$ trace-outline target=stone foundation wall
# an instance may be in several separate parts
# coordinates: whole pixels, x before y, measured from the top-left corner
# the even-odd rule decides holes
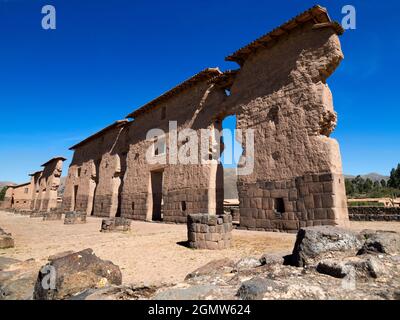
[[[348,207],[350,220],[355,221],[400,221],[400,207]]]
[[[115,218],[103,219],[102,222],[101,228],[100,232],[126,232],[131,230],[131,223],[132,221],[128,219],[117,217]]]
[[[147,197],[147,193],[140,193],[138,194],[124,194],[122,197],[122,215],[123,217],[135,220],[139,220],[146,221],[147,207],[146,202]]]
[[[296,232],[299,228],[303,227],[335,224],[335,221],[339,220],[339,212],[334,208],[346,208],[343,197],[335,195],[334,184],[340,184],[344,183],[344,178],[340,175],[329,173],[323,174],[310,174],[290,180],[259,182],[255,184],[239,184],[240,210],[240,227],[246,229],[255,230]]]
[[[167,222],[182,223],[186,223],[188,214],[195,214],[199,212],[206,212],[208,209],[208,189],[193,190],[187,189],[189,190],[182,190],[169,192],[164,198],[165,203],[163,209],[163,221]]]
[[[49,211],[51,212],[46,212],[43,216],[43,221],[53,221],[62,220],[62,212],[60,211]]]
[[[68,225],[75,224],[82,224],[86,223],[86,213],[76,212],[67,212],[66,214],[65,212],[64,224]]]
[[[188,238],[189,247],[197,249],[208,249],[212,250],[223,249],[231,247],[232,231],[232,217],[229,215],[223,215],[193,214],[189,214],[187,218]]]

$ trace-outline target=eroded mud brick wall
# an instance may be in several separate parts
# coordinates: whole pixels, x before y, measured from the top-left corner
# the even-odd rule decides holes
[[[126,139],[127,135],[125,125],[129,122],[126,120],[118,121],[71,148],[75,151],[69,170],[63,200],[63,212],[73,211],[84,212],[89,215],[108,217],[112,217],[117,215],[119,208],[121,187],[123,183],[123,177],[126,170],[126,158],[127,152]]]
[[[99,169],[98,183],[95,190],[94,211],[94,216],[109,217],[115,217],[116,215],[120,215],[120,194],[127,165],[126,163],[127,153],[126,136],[127,138],[127,129],[123,124],[105,133],[102,139],[102,145],[104,152],[101,158]]]
[[[54,158],[49,161],[43,165],[44,169],[40,178],[40,187],[41,191],[40,196],[40,206],[38,211],[43,211],[47,212],[52,209],[57,208],[58,189],[60,185],[62,172],[63,162],[67,159],[61,158]]]
[[[42,173],[42,171],[39,171],[32,174],[31,175],[31,182],[32,194],[32,198],[30,206],[30,210],[33,211],[35,210],[37,201],[38,201],[40,193],[40,180]]]
[[[6,200],[7,202],[8,200],[11,205],[11,209],[12,208],[19,210],[29,210],[30,208],[31,203],[32,191],[30,185],[30,183],[27,183],[11,187],[7,189],[6,196]]]
[[[265,47],[260,47],[238,61],[242,65],[231,89],[231,103],[236,106],[238,129],[255,129],[255,160],[253,174],[246,176],[238,176],[238,187],[240,202],[240,225],[250,229],[281,230],[294,231],[300,227],[325,224],[345,224],[348,220],[344,181],[342,173],[341,159],[338,142],[329,137],[336,124],[336,115],[333,109],[332,96],[326,81],[339,64],[343,57],[338,36],[334,27],[315,28],[315,21],[308,21]]]
[[[200,129],[217,128],[221,125],[215,118],[219,107],[225,96],[224,90],[215,88],[208,80],[221,73],[215,69],[208,69],[195,76],[195,83],[188,88],[168,98],[152,105],[149,111],[135,115],[128,131],[128,136],[129,151],[127,157],[127,170],[122,191],[122,217],[140,220],[154,220],[152,195],[155,191],[152,181],[152,173],[158,172],[162,174],[162,181],[163,221],[184,223],[188,214],[201,212],[222,213],[223,209],[223,177],[220,173],[222,168],[217,164],[169,164],[171,152],[168,146],[171,138],[169,134],[169,121],[177,121],[177,129],[178,133],[185,129],[194,129],[200,142]],[[146,140],[146,135],[149,130],[155,128],[162,129],[165,133],[167,165],[159,164],[149,164],[146,160],[146,153],[153,143]],[[178,149],[187,142],[178,140]],[[200,146],[198,152],[198,159],[201,159]]]
[[[12,202],[13,192],[13,188],[12,186],[8,186],[8,187],[5,194],[4,200],[2,204],[2,209],[8,209],[12,208]]]

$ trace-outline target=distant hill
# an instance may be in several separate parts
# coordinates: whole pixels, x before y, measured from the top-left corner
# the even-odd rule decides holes
[[[234,168],[224,168],[224,198],[227,199],[238,199],[238,197],[237,184],[236,186],[237,180],[236,169]]]
[[[368,178],[372,180],[373,182],[378,181],[380,182],[382,179],[386,181],[390,180],[389,179],[389,176],[385,176],[377,173],[368,173],[370,174],[361,175],[360,174],[361,178],[366,179]],[[351,175],[345,175],[345,178],[349,179],[353,179],[357,176]]]
[[[16,183],[7,181],[0,181],[0,189],[1,189],[6,186],[11,185],[16,185]]]
[[[63,196],[65,188],[66,177],[61,177],[60,185],[58,191],[58,196],[61,197]]]

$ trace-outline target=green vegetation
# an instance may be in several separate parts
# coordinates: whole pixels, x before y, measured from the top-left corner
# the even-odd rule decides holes
[[[348,206],[351,207],[364,207],[362,206],[371,207],[384,207],[384,203],[375,202],[371,201],[357,201],[355,202],[348,202]]]
[[[391,170],[390,178],[387,182],[384,180],[373,182],[370,178],[363,179],[360,175],[353,179],[345,179],[346,192],[347,196],[351,198],[384,198],[382,197],[395,198],[400,197],[400,164],[398,164],[397,168]]]
[[[0,192],[0,201],[4,201],[5,195],[8,187],[3,187]]]

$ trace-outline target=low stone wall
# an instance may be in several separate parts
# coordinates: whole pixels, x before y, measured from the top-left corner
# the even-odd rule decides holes
[[[349,215],[350,220],[355,221],[400,221],[400,207],[348,207]]]
[[[62,220],[62,212],[60,211],[49,211],[51,212],[46,212],[43,216],[43,221],[53,221]]]
[[[128,219],[117,217],[114,218],[102,219],[101,231],[102,232],[126,232],[131,230],[131,223],[132,221]]]
[[[232,231],[232,216],[227,214],[218,216],[205,214],[189,214],[187,219],[188,237],[189,247],[196,249],[205,249],[214,250],[223,249],[231,247]]]
[[[43,212],[33,211],[30,213],[30,218],[43,218],[44,216],[47,212]]]
[[[67,225],[78,224],[82,224],[86,223],[86,213],[80,212],[67,212],[65,213],[64,224]]]

